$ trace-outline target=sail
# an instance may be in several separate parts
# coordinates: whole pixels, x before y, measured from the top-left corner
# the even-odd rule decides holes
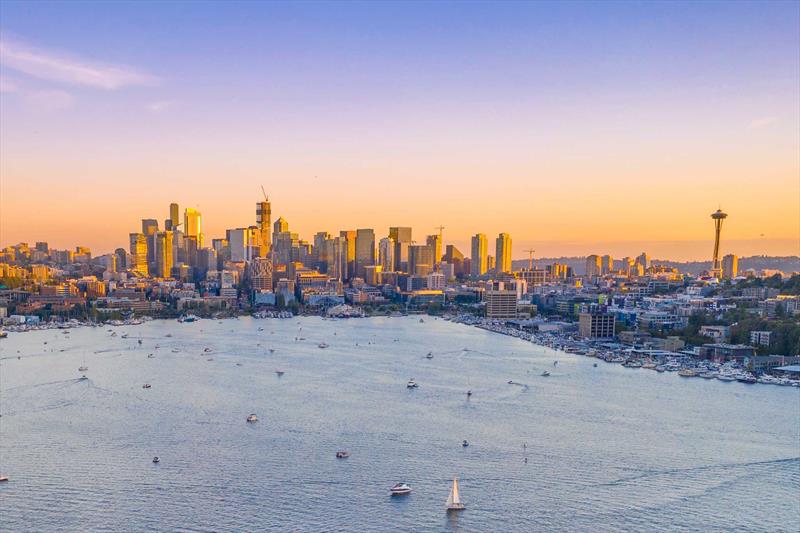
[[[459,504],[460,502],[461,504],[459,495],[457,478],[454,478],[453,482],[453,486],[451,491],[452,503]]]

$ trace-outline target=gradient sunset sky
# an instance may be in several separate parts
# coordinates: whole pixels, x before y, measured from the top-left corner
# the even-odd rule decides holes
[[[306,240],[316,232],[371,227],[382,237],[392,225],[412,225],[417,241],[443,223],[445,239],[468,254],[470,234],[510,232],[518,259],[532,246],[538,256],[648,253],[666,259],[709,259],[714,231],[709,215],[720,206],[730,215],[723,229],[722,253],[797,255],[800,239],[800,2],[543,3],[369,3],[3,2],[0,12],[0,245],[46,240],[59,248],[89,245],[96,255],[127,244],[127,233],[140,230],[140,218],[166,219],[170,201],[202,210],[205,238],[223,236],[225,229],[254,224],[261,183],[270,194],[274,219],[281,215]]]

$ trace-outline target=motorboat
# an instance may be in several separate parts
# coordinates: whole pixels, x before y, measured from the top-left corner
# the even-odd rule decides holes
[[[82,375],[79,379],[78,377],[78,381],[84,381],[88,380],[88,377],[86,375]]]
[[[254,414],[250,414],[246,419],[246,422],[251,423],[257,422],[258,420],[258,419],[257,415],[253,413]]]
[[[407,388],[417,388],[418,386],[418,385],[414,380],[412,377],[407,383]]]
[[[397,483],[390,489],[390,493],[392,496],[409,495],[412,491],[411,487],[405,483]]]
[[[424,319],[420,318],[419,321],[419,323],[424,323]]]
[[[275,349],[271,348],[270,347],[269,351],[271,354],[275,352]]]
[[[5,482],[9,481],[9,480],[8,476],[0,476],[0,482]]]
[[[598,366],[597,363],[593,363],[593,367],[597,368],[596,367]]]
[[[450,511],[465,510],[465,503],[461,502],[460,497],[457,478],[454,478],[452,485],[446,504],[447,510]]]
[[[697,375],[695,371],[691,369],[683,369],[679,371],[678,370],[678,375],[682,377],[694,377]]]
[[[713,379],[717,377],[717,373],[709,371],[698,374],[700,375],[698,376],[704,379]]]
[[[153,358],[155,357],[154,354],[150,353],[151,354],[148,354],[147,358]]]
[[[210,352],[213,350],[209,347],[205,347],[203,351],[206,353]]]
[[[641,362],[635,361],[627,361],[621,366],[628,368],[640,368],[643,366]]]
[[[158,456],[154,456],[152,460],[153,463],[156,464],[160,462],[160,458]]]
[[[542,378],[543,377],[547,377],[550,376],[550,372],[546,370],[541,373]]]
[[[660,373],[662,373],[666,371],[666,369],[664,366],[660,365],[659,365],[655,367],[655,370]]]
[[[757,379],[753,376],[749,374],[744,374],[736,378],[737,381],[743,383],[749,384],[753,384],[757,383]]]
[[[86,366],[80,366],[78,369],[79,372],[83,372],[88,371],[88,367]]]
[[[429,360],[434,358],[433,354],[431,353],[433,352],[428,352],[427,356],[426,354],[426,359],[430,359]]]
[[[343,451],[337,451],[336,454],[336,458],[342,459],[347,458],[350,456],[349,452],[347,451],[341,450]]]
[[[472,391],[470,390],[468,390],[466,394],[468,396],[466,397],[471,397],[472,395]]]
[[[276,373],[279,377],[284,375],[285,372],[281,370],[276,370]]]
[[[142,385],[142,388],[145,389],[150,389],[151,387],[151,385],[147,383],[146,383]]]
[[[319,344],[318,343],[318,348],[324,349],[328,347],[329,345],[327,343],[323,342]]]
[[[468,441],[467,440],[463,440],[462,443],[462,447],[468,447],[469,445]]]
[[[720,373],[717,377],[718,380],[726,382],[736,381],[736,377],[730,374],[728,374]]]

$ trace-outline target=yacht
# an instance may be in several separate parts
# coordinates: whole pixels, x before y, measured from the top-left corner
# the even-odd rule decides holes
[[[341,450],[343,451],[337,451],[336,454],[336,458],[342,459],[344,458],[348,458],[350,455],[348,451],[347,451]]]
[[[417,388],[418,386],[418,385],[414,380],[412,377],[407,383],[407,388]]]
[[[736,379],[736,377],[730,374],[722,373],[720,373],[717,377],[718,380],[728,382],[737,380]]]
[[[83,365],[78,368],[79,373],[80,372],[83,372],[88,371],[88,367]]]
[[[447,501],[446,505],[448,511],[465,510],[465,505],[461,502],[460,498],[457,478],[454,478],[452,486]]]
[[[660,365],[658,366],[656,366],[655,369],[657,372],[662,373],[666,371],[666,369],[664,366]]]
[[[541,373],[542,378],[543,377],[547,377],[550,376],[550,372],[546,370]]]
[[[621,365],[627,368],[640,368],[643,366],[641,362],[635,361],[627,361]]]
[[[246,419],[246,422],[251,423],[257,422],[258,420],[258,419],[257,415],[253,413],[254,414],[250,414]]]
[[[679,371],[678,370],[678,375],[682,377],[694,377],[697,375],[695,371],[691,369],[683,369]]]
[[[392,496],[403,495],[409,495],[412,491],[411,487],[405,483],[398,483],[391,487],[390,492]]]

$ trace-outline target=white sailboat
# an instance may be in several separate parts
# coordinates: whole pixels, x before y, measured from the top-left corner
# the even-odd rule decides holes
[[[458,483],[457,478],[453,478],[453,482],[447,502],[447,510],[461,510],[465,509],[465,504],[461,502],[459,494]]]

